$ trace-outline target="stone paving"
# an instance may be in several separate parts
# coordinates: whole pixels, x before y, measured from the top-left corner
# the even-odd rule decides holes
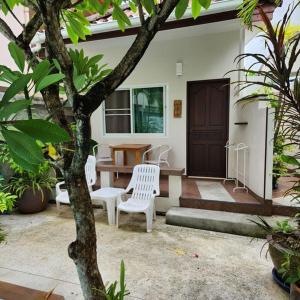
[[[130,292],[128,299],[163,300],[171,299],[180,300],[286,300],[290,297],[272,281],[271,274],[272,264],[269,258],[265,259],[265,250],[260,257],[260,251],[265,240],[255,240],[245,237],[166,225],[164,216],[159,216],[154,225],[153,233],[145,233],[145,219],[143,215],[121,215],[120,229],[107,225],[107,217],[102,210],[96,208],[95,213],[98,241],[98,252],[99,264],[104,282],[118,280],[120,260],[125,260],[127,285]],[[80,288],[75,267],[67,254],[67,246],[75,237],[75,227],[70,208],[64,205],[59,214],[53,204],[46,211],[33,215],[0,215],[0,222],[8,234],[6,243],[0,245],[0,280],[9,282],[37,289],[49,291],[55,287],[55,293],[63,295],[67,300],[82,299]]]

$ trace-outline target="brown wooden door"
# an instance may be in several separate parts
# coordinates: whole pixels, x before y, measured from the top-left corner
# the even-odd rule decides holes
[[[187,84],[187,175],[192,176],[217,177],[226,177],[226,153],[224,147],[228,138],[229,102],[229,79],[219,79],[217,80],[212,80],[189,82]]]

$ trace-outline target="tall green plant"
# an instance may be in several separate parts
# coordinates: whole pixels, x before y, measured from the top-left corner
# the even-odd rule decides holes
[[[244,78],[235,83],[241,92],[250,87],[262,87],[259,92],[242,97],[238,102],[264,101],[276,106],[280,112],[277,116],[277,121],[279,125],[280,136],[284,141],[284,146],[293,144],[298,151],[293,155],[286,155],[282,154],[280,158],[283,162],[295,166],[292,175],[297,178],[292,187],[288,192],[295,200],[300,200],[300,165],[299,161],[300,157],[300,138],[299,134],[300,128],[300,79],[299,75],[300,71],[296,64],[300,57],[300,52],[299,48],[300,42],[300,33],[296,32],[291,36],[289,31],[288,39],[286,35],[290,22],[293,13],[300,3],[299,1],[297,4],[289,8],[280,22],[274,27],[263,9],[259,5],[257,8],[263,22],[263,26],[254,25],[261,33],[261,37],[264,38],[267,51],[266,55],[262,54],[248,53],[239,55],[236,60],[238,64],[243,60],[247,58],[254,59],[254,63],[248,69],[242,68],[234,70],[245,74]],[[259,68],[254,69],[253,67],[259,65]],[[290,82],[293,77],[295,82]]]

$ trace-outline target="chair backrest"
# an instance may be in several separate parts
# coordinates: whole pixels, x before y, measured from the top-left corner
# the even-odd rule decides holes
[[[87,161],[85,165],[85,173],[87,184],[90,190],[92,190],[92,188],[91,188],[96,182],[97,177],[96,170],[96,157],[91,155],[89,155]]]
[[[157,165],[141,164],[134,167],[132,177],[128,186],[127,190],[134,189],[131,197],[133,199],[144,201],[149,201],[160,194],[159,179],[160,169]]]
[[[94,156],[98,159],[105,158],[111,158],[111,150],[108,144],[98,144],[93,147],[93,152]]]
[[[159,150],[159,159],[165,161],[169,160],[168,159],[168,157],[169,153],[172,148],[170,146],[166,145],[160,145]]]

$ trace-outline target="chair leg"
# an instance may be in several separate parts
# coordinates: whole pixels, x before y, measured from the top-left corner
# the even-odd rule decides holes
[[[114,225],[115,223],[115,199],[108,199],[108,201],[106,203],[107,210],[108,220],[109,225]]]
[[[156,215],[155,202],[153,205],[153,220],[156,220]]]
[[[117,208],[116,222],[116,227],[119,228],[119,222],[120,210]]]
[[[145,212],[146,216],[147,231],[148,233],[152,232],[153,216],[153,211],[150,209],[149,209]]]
[[[59,211],[60,209],[60,202],[58,201],[56,201],[57,210]]]

